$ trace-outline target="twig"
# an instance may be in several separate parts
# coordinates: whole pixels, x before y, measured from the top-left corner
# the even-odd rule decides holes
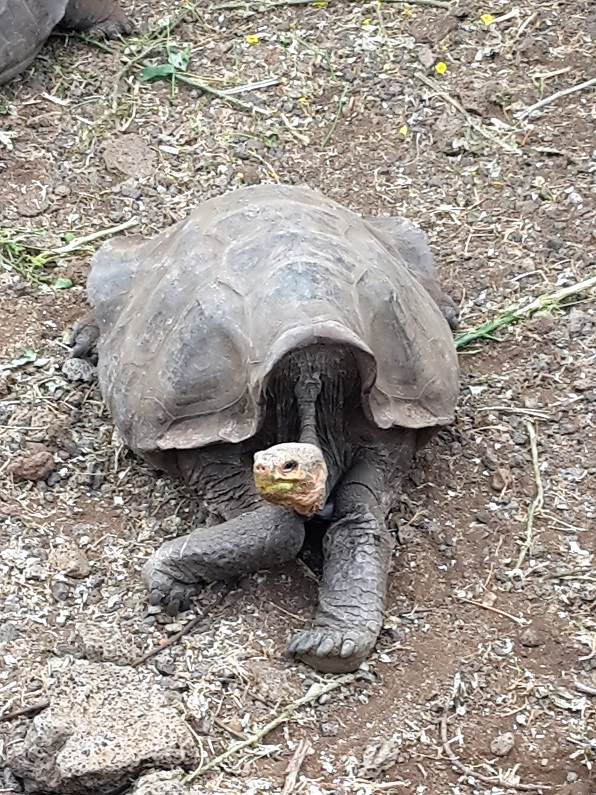
[[[259,741],[275,728],[288,720],[295,711],[302,706],[316,701],[320,696],[344,685],[352,683],[355,679],[354,675],[349,674],[326,683],[320,688],[312,688],[306,695],[290,704],[279,714],[263,727],[245,740],[233,745],[224,752],[185,777],[184,783],[190,783],[198,777],[220,764],[235,754]]]
[[[345,97],[349,87],[345,86],[341,94],[339,99],[337,111],[333,122],[329,130],[325,136],[321,144],[321,148],[325,148],[332,136],[336,129],[340,119]]]
[[[124,231],[131,228],[139,223],[138,218],[134,217],[116,226],[100,230],[72,240],[64,246],[58,248],[52,249],[50,253],[61,255],[66,254],[81,248],[90,242],[106,237],[115,235],[120,232]]]
[[[281,795],[291,795],[294,791],[299,772],[305,758],[311,747],[308,740],[302,739],[298,744],[286,770],[287,774]]]
[[[265,11],[269,9],[290,6],[299,6],[310,5],[316,2],[320,2],[320,0],[274,0],[271,2],[251,2],[239,0],[236,1],[224,3],[209,7],[206,11],[213,12],[227,10],[234,10],[243,9],[247,11],[257,10],[260,11]]]
[[[586,81],[556,92],[549,96],[544,98],[526,109],[515,114],[517,118],[525,118],[532,114],[535,111],[541,108],[575,92],[581,91],[596,85],[596,76]]]
[[[499,609],[483,603],[461,597],[456,597],[460,602],[475,606],[500,615],[509,619],[515,623],[524,626],[530,623],[525,619],[521,617],[518,617]]]
[[[536,514],[542,509],[544,502],[544,491],[540,471],[537,448],[536,430],[534,424],[530,421],[526,421],[530,444],[532,461],[536,486],[536,494],[529,508],[527,522],[526,537],[517,561],[516,568],[520,569],[532,545],[534,521]]]
[[[596,687],[591,686],[580,682],[575,680],[574,686],[577,691],[583,694],[591,696],[596,696]]]
[[[198,89],[204,93],[209,94],[227,102],[232,105],[244,110],[257,113],[261,115],[268,116],[272,115],[272,112],[264,108],[240,100],[234,96],[229,95],[204,83],[180,73],[179,71],[175,71],[174,76],[176,80],[194,87]],[[144,66],[150,66],[152,65],[144,62]]]
[[[239,0],[232,0],[229,2],[223,3],[209,7],[206,11],[213,12],[228,10],[236,10],[243,9],[247,11],[257,11],[261,12],[276,8],[298,6],[306,6],[321,2],[321,0],[270,0],[270,2],[251,2]],[[389,3],[426,6],[449,10],[452,4],[443,0],[383,0],[384,2]],[[330,4],[334,0],[326,0]]]
[[[454,107],[463,115],[470,127],[491,142],[496,144],[509,153],[520,154],[520,150],[516,147],[512,146],[508,144],[486,129],[484,125],[474,120],[472,117],[458,101],[445,91],[431,78],[420,72],[416,72],[415,75],[419,80],[429,87],[438,95]]]
[[[227,96],[231,95],[265,88],[277,85],[280,83],[280,78],[276,77],[271,77],[261,81],[242,85],[222,90],[222,93]]]
[[[178,642],[182,637],[186,635],[201,622],[205,622],[203,628],[207,628],[211,622],[211,612],[222,603],[225,597],[225,593],[220,593],[218,597],[209,608],[209,616],[204,614],[197,616],[189,621],[182,629],[170,637],[165,641],[131,663],[131,667],[137,667],[151,659],[162,651]]]
[[[489,406],[479,407],[475,409],[478,412],[487,412],[498,411],[508,413],[518,414],[528,416],[533,416],[541,419],[548,420],[552,419],[550,415],[538,410],[518,407],[502,406],[497,405],[493,406]]]
[[[221,719],[217,717],[213,717],[213,723],[217,726],[231,735],[237,739],[241,740],[245,740],[245,735],[233,729],[229,726]]]
[[[495,318],[466,331],[456,334],[455,344],[459,350],[474,341],[484,338],[502,326],[513,324],[521,320],[531,317],[535,312],[557,307],[567,298],[596,286],[596,275],[582,281],[548,294],[541,295],[525,305],[515,305],[505,310]]]
[[[454,767],[462,774],[467,777],[471,777],[477,781],[493,786],[498,786],[521,791],[537,791],[550,790],[551,786],[538,784],[523,784],[519,783],[515,784],[503,781],[502,776],[486,776],[479,773],[462,763],[450,747],[451,740],[448,739],[447,728],[447,715],[443,714],[440,725],[442,746],[445,754]]]
[[[27,707],[20,708],[4,714],[0,716],[0,722],[7,722],[22,716],[26,716],[43,710],[49,707],[50,701],[44,701],[42,702],[38,702]]]
[[[443,0],[383,0],[383,2],[388,3],[400,3],[406,5],[415,5],[431,7],[447,10],[450,10],[452,4]]]

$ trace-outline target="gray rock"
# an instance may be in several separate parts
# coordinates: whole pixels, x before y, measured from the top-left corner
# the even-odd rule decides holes
[[[64,361],[61,369],[64,376],[71,382],[81,381],[89,383],[93,381],[96,373],[96,369],[89,361],[78,358],[71,358]]]
[[[519,638],[521,646],[532,648],[541,646],[544,642],[544,634],[538,629],[532,626],[530,626],[523,630]]]
[[[509,754],[515,745],[515,740],[514,735],[510,732],[508,732],[497,736],[491,741],[490,748],[491,753],[496,756],[503,757]]]
[[[92,662],[109,662],[119,665],[130,665],[141,656],[142,651],[140,642],[137,637],[123,635],[115,626],[102,626],[95,621],[85,621],[77,625],[74,634],[74,644],[79,655]]]
[[[88,576],[91,571],[90,565],[83,551],[73,542],[58,546],[51,550],[49,557],[49,564],[53,569],[76,579],[82,579]]]
[[[183,771],[179,770],[173,771],[161,771],[148,773],[139,779],[132,790],[130,795],[189,795],[191,789],[182,784]]]
[[[144,672],[105,663],[101,664],[76,661],[67,669],[56,674],[56,683],[50,688],[50,707],[34,718],[24,740],[14,737],[8,748],[8,766],[14,775],[23,780],[26,792],[55,795],[111,795],[146,768],[168,769],[197,765],[196,747],[187,725],[165,694],[155,690]]]

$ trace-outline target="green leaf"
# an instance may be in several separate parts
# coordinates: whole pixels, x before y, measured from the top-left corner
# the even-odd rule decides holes
[[[144,67],[138,74],[139,80],[145,82],[149,82],[166,77],[169,77],[175,74],[175,67],[170,63],[166,64],[162,64]]]
[[[19,357],[18,356],[18,361],[25,363],[35,362],[37,358],[37,352],[30,348],[26,348],[28,349],[23,350]]]
[[[70,232],[66,232],[63,236],[65,243],[69,243],[73,240],[75,239],[76,235]]]
[[[61,277],[56,280],[53,284],[54,289],[62,290],[71,288],[73,285],[72,279]]]
[[[188,67],[190,59],[190,51],[188,47],[183,50],[178,52],[170,51],[168,55],[168,59],[169,63],[175,70],[186,71]]]

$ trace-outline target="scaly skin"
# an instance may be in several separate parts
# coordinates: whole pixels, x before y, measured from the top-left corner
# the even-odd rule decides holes
[[[191,597],[197,593],[203,585],[209,582],[234,578],[265,568],[269,568],[287,562],[298,554],[304,539],[304,522],[299,516],[289,509],[263,503],[259,508],[241,514],[219,525],[199,528],[188,535],[174,539],[163,544],[147,563],[144,570],[144,579],[150,593],[149,600],[152,605],[163,604],[169,615],[175,615],[182,610],[188,609]]]
[[[379,433],[378,447],[360,449],[356,461],[336,491],[334,519],[324,539],[324,568],[319,590],[319,606],[312,626],[297,633],[289,645],[289,653],[316,669],[326,672],[344,672],[356,670],[372,651],[383,624],[388,576],[390,569],[394,539],[386,527],[385,518],[391,503],[390,490],[407,470],[421,437],[417,433],[406,429]]]
[[[122,35],[128,35],[132,33],[134,28],[133,24],[124,14],[115,1],[111,0],[69,0],[64,16],[60,22],[59,27],[65,30],[85,31],[100,37],[113,38]]]

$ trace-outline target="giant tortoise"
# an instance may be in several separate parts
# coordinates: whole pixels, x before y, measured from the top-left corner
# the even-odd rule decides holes
[[[87,31],[108,37],[132,32],[132,26],[114,0],[0,0],[0,84],[5,83],[24,69],[31,63],[54,28],[68,30]]]
[[[176,614],[206,582],[234,577],[291,560],[301,550],[310,518],[327,517],[318,611],[311,627],[298,632],[289,645],[290,654],[323,671],[355,670],[372,651],[382,626],[393,539],[385,520],[414,454],[439,427],[452,422],[458,391],[458,364],[450,325],[457,324],[455,304],[440,289],[425,234],[400,218],[363,218],[316,192],[301,186],[262,185],[242,188],[198,205],[186,219],[149,240],[122,237],[104,244],[94,257],[87,288],[93,314],[77,323],[72,340],[74,357],[88,356],[97,342],[99,384],[110,412],[126,443],[157,468],[185,479],[212,518],[188,535],[165,542],[147,562],[144,574],[150,601]]]

